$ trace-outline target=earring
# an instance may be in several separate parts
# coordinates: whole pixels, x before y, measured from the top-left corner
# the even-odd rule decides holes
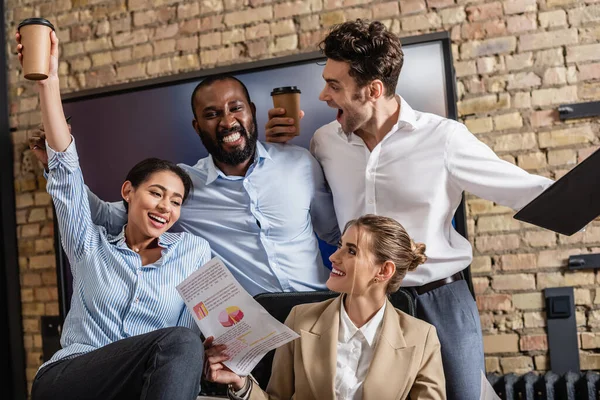
[[[129,197],[126,197],[125,199],[128,203],[129,201]]]

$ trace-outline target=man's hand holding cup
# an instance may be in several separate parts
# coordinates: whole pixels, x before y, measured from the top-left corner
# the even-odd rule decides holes
[[[281,143],[285,143],[294,137],[300,135],[300,119],[304,116],[304,112],[300,108],[300,90],[295,86],[288,86],[276,88],[271,92],[274,108],[268,111],[268,115],[269,119],[265,127],[266,137],[267,142]]]

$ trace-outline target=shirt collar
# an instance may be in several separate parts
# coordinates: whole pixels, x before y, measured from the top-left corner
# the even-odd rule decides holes
[[[175,233],[165,232],[159,238],[158,242],[159,246],[164,248],[168,248],[179,240],[180,235]],[[127,247],[125,240],[125,229],[128,224],[125,224],[122,229],[120,233],[116,235],[109,238],[109,242],[119,247]]]
[[[341,302],[340,323],[338,341],[345,343],[349,341],[360,331],[370,346],[373,347],[377,333],[382,323],[386,304],[386,301],[375,315],[365,324],[361,328],[357,328],[348,316],[344,306],[344,298]]]
[[[397,95],[396,94],[396,98],[400,105],[400,114],[398,120],[398,128],[408,127],[410,130],[414,130],[416,128],[417,124],[416,114],[414,110],[401,96]]]
[[[228,176],[219,169],[214,162],[212,155],[207,156],[207,177],[205,185],[209,185],[213,182],[219,177],[230,180],[239,180],[244,178],[242,177],[232,176]],[[256,149],[254,157],[254,164],[258,164],[262,160],[264,159],[273,160],[267,150],[261,142],[257,140],[256,145]]]
[[[412,131],[416,128],[416,114],[414,110],[401,96],[397,95],[395,97],[397,102],[400,104],[400,111],[397,122],[396,122],[386,137],[395,132],[405,127]],[[338,134],[347,139],[349,144],[364,144],[363,140],[354,133],[349,134],[345,134],[342,129],[340,124],[338,130]]]

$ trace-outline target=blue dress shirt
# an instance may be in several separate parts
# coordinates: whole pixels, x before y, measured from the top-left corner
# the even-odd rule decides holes
[[[141,257],[126,246],[123,226],[117,236],[108,235],[104,228],[93,224],[83,179],[74,142],[63,152],[55,152],[48,145],[49,167],[47,191],[53,198],[63,246],[70,263],[73,277],[73,293],[70,310],[65,320],[61,337],[61,349],[42,367],[58,360],[92,351],[121,339],[167,327],[184,326],[199,332],[194,320],[177,291],[176,286],[210,259],[211,255],[208,243],[202,238],[186,233],[165,233],[159,237],[159,245],[163,248],[161,258],[155,263],[142,266]]]
[[[287,144],[265,144],[257,142],[255,158],[244,177],[226,175],[216,167],[211,156],[201,159],[195,166],[179,165],[191,175],[194,186],[192,194],[184,203],[180,218],[174,229],[186,231],[203,237],[209,242],[214,255],[220,257],[243,287],[252,295],[269,292],[323,290],[330,271],[323,264],[315,234],[328,243],[336,245],[340,237],[331,194],[326,184],[321,167],[305,148]],[[89,199],[95,223],[105,226],[111,231],[122,224],[125,217],[123,203],[105,203],[89,191]]]

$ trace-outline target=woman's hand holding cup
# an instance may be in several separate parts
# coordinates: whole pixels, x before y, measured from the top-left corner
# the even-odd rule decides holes
[[[38,81],[40,84],[44,84],[48,81],[58,79],[58,71],[59,41],[54,30],[42,24],[36,23],[26,24],[24,20],[15,36],[17,43],[17,51],[19,62],[23,68],[25,79]],[[41,29],[41,30],[32,30],[26,28]],[[29,35],[25,41],[24,35]],[[44,35],[49,34],[48,40]]]

